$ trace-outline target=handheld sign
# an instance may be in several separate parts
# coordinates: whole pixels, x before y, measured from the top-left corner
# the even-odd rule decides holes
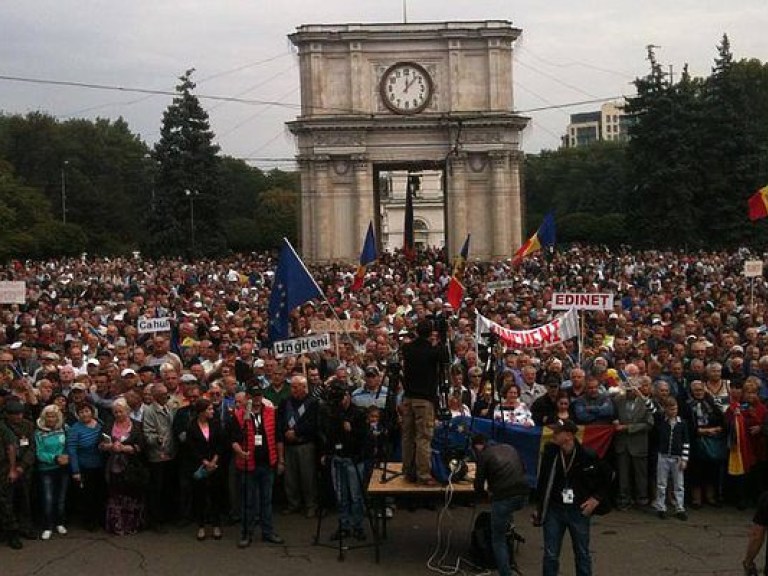
[[[578,310],[613,310],[614,295],[611,293],[552,293],[551,310],[568,310],[572,308]]]
[[[0,281],[0,304],[24,304],[26,299],[26,287],[24,281]]]
[[[164,317],[162,318],[140,318],[137,322],[137,329],[139,334],[153,333],[158,332],[171,332],[171,317]]]

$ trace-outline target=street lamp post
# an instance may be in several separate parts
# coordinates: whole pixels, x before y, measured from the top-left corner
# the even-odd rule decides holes
[[[185,189],[185,195],[190,199],[190,228],[191,250],[194,255],[195,252],[195,235],[194,212],[194,198],[199,195],[199,191],[195,190]]]
[[[61,194],[62,216],[62,223],[66,225],[66,168],[70,162],[68,160],[64,160],[61,169]]]

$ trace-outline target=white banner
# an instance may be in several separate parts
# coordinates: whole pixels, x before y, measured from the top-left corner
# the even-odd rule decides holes
[[[140,318],[137,322],[137,329],[139,334],[171,331],[171,317],[163,317],[161,318]]]
[[[275,358],[279,359],[288,356],[294,356],[306,353],[316,352],[332,348],[331,336],[327,333],[288,340],[278,341],[273,344],[273,351]]]
[[[556,293],[552,293],[551,310],[567,310],[574,308],[577,310],[612,310],[614,302],[614,294],[610,293]]]
[[[0,304],[24,304],[26,299],[26,287],[24,281],[0,281]]]
[[[579,322],[578,315],[575,309],[570,309],[569,311],[556,318],[551,322],[542,326],[528,330],[512,330],[503,327],[478,313],[476,323],[476,336],[478,340],[486,341],[488,337],[482,335],[492,333],[498,336],[501,342],[505,344],[507,349],[542,348],[561,343],[571,338],[579,337]]]
[[[744,262],[744,276],[749,278],[750,277],[759,277],[763,275],[763,260],[748,260]]]

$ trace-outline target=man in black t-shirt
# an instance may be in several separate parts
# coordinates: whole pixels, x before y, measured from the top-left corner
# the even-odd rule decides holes
[[[758,572],[754,561],[761,549],[766,537],[766,530],[768,530],[768,492],[763,492],[759,498],[757,509],[753,518],[753,523],[750,529],[747,548],[742,565],[746,576],[757,576]]]
[[[401,405],[402,427],[403,470],[407,479],[428,485],[437,485],[431,474],[431,445],[435,422],[435,413],[434,404],[437,394],[439,381],[440,349],[429,340],[432,332],[432,323],[428,320],[422,320],[417,327],[417,337],[414,341],[404,345],[402,349],[404,376],[403,380],[404,398]]]

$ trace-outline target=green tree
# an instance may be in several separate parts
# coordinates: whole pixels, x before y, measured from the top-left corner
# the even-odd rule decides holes
[[[558,227],[558,241],[581,241],[617,244],[626,241],[627,236],[623,224],[623,214],[630,192],[627,180],[626,144],[617,142],[597,142],[589,146],[574,148],[566,148],[555,151],[544,151],[537,155],[527,155],[524,169],[528,232],[533,233],[549,210],[554,210],[557,215]]]
[[[221,226],[219,206],[221,160],[218,155],[219,147],[213,142],[214,135],[210,128],[207,112],[201,106],[199,100],[192,92],[195,87],[192,77],[194,70],[190,68],[180,78],[180,84],[176,86],[177,95],[164,113],[160,138],[154,149],[154,158],[158,163],[155,185],[156,207],[150,213],[147,252],[154,254],[201,254],[210,255],[221,253],[226,247],[224,234]]]
[[[629,133],[628,157],[631,165],[631,179],[635,185],[627,213],[630,235],[634,243],[641,246],[700,246],[707,240],[707,230],[700,227],[700,210],[697,196],[701,190],[701,169],[698,156],[698,129],[702,121],[698,99],[702,82],[693,79],[685,72],[680,82],[673,86],[665,75],[653,52],[653,48],[649,48],[650,74],[635,81],[637,96],[628,100],[627,111],[633,118]]]
[[[761,172],[761,158],[765,152],[765,141],[761,150],[759,138],[761,132],[765,135],[765,128],[761,126],[751,100],[749,87],[737,71],[728,36],[724,35],[718,47],[718,54],[711,74],[704,84],[702,104],[707,121],[701,128],[699,137],[702,186],[701,204],[708,207],[717,207],[716,217],[706,219],[710,235],[720,245],[732,246],[752,240],[756,227],[745,225],[745,199],[765,182],[760,183],[765,174]],[[764,91],[760,100],[768,98]]]
[[[58,255],[77,255],[85,249],[87,240],[85,233],[79,226],[72,224],[64,224],[54,219],[51,213],[50,204],[44,194],[38,189],[22,185],[14,175],[11,163],[0,161],[0,220],[4,224],[0,229],[0,261],[5,261],[12,257],[25,258],[40,258]]]

